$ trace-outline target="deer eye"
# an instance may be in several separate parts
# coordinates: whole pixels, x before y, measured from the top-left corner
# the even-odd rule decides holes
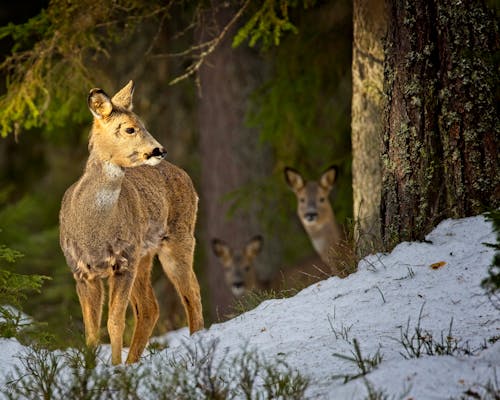
[[[300,202],[303,203],[305,202],[305,198],[300,198]]]
[[[133,134],[135,131],[135,129],[131,127],[128,128],[127,129],[126,127],[125,132],[129,134]]]
[[[319,200],[320,202],[324,202],[325,200],[324,196],[323,198],[322,196]]]

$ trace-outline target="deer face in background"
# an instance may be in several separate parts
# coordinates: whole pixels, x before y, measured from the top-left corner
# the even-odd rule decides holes
[[[95,88],[90,91],[87,101],[88,106],[94,117],[94,122],[89,147],[95,151],[100,159],[121,167],[133,167],[143,165],[156,165],[164,158],[166,151],[153,137],[146,129],[137,115],[132,112],[132,98],[135,84],[131,81],[110,99],[102,89]]]
[[[248,291],[255,289],[256,285],[256,272],[253,264],[256,256],[261,252],[262,248],[263,240],[261,236],[254,236],[245,246],[242,251],[234,250],[222,240],[215,238],[212,241],[212,249],[224,268],[225,281],[235,297],[240,297]]]
[[[332,216],[332,209],[328,197],[333,187],[337,174],[337,166],[332,166],[323,173],[318,181],[305,181],[299,172],[289,167],[285,167],[285,178],[287,183],[296,195],[298,202],[297,213],[302,223],[306,229],[311,229],[317,226],[321,226],[331,220]]]

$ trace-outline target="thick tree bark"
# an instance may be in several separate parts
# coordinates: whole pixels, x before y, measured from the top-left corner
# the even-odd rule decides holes
[[[365,255],[379,245],[381,236],[380,223],[381,166],[380,159],[382,132],[382,117],[384,108],[383,85],[383,66],[384,58],[383,39],[386,33],[387,23],[385,0],[355,0],[353,6],[353,50],[352,73],[353,78],[352,111],[352,136],[353,212],[355,224],[355,239],[359,255]]]
[[[382,153],[382,198],[381,203],[382,235],[385,246],[389,248],[400,241],[422,239],[442,218],[470,216],[500,205],[498,138],[499,122],[495,89],[498,85],[498,66],[494,64],[493,54],[498,54],[498,27],[493,10],[487,9],[484,1],[470,0],[463,1],[447,0],[389,0],[390,23],[386,50],[385,69],[385,88],[387,103]]]
[[[249,208],[238,210],[230,219],[227,214],[231,204],[227,200],[229,194],[247,184],[256,176],[264,176],[270,168],[258,142],[258,132],[245,126],[245,113],[251,93],[262,80],[261,74],[262,68],[261,61],[245,46],[235,49],[231,47],[232,30],[205,62],[200,72],[201,96],[199,100],[198,120],[200,139],[201,165],[200,222],[202,226],[203,236],[197,243],[202,250],[206,261],[204,267],[209,289],[208,305],[214,320],[222,319],[228,312],[233,298],[224,281],[223,269],[211,250],[210,241],[216,237],[222,239],[234,247],[240,247],[253,236],[260,233],[255,211],[256,205],[249,201]],[[234,14],[234,10],[223,7],[214,11],[214,17],[219,27],[224,26]],[[202,31],[200,40],[207,40],[207,36]]]

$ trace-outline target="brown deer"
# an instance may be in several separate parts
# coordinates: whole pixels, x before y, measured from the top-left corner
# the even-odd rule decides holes
[[[262,250],[263,240],[261,236],[255,236],[246,244],[242,251],[233,249],[223,240],[215,238],[212,241],[212,249],[214,253],[220,261],[224,269],[224,276],[226,284],[236,298],[240,297],[247,292],[258,288],[258,283],[256,271],[253,264],[256,257]]]
[[[158,318],[159,308],[150,281],[150,276],[153,258],[157,254],[164,271],[175,287],[183,303],[191,333],[204,328],[199,285],[193,270],[194,235],[198,198],[190,178],[183,170],[163,160],[166,151],[150,134],[136,114],[132,113],[132,98],[135,84],[131,81],[111,98],[101,89],[92,89],[88,96],[88,106],[94,118],[89,141],[89,156],[82,177],[65,192],[60,213],[60,243],[68,264],[72,270],[82,311],[87,345],[94,346],[98,345],[104,294],[103,278],[108,278],[109,290],[107,326],[110,338],[113,364],[120,364],[126,311],[130,300],[135,319],[135,327],[126,363],[138,362]]]
[[[252,238],[241,250],[233,248],[224,241],[216,238],[212,240],[212,249],[214,253],[218,258],[224,270],[225,283],[232,292],[235,298],[240,298],[249,292],[256,291],[273,289],[277,290],[290,289],[300,289],[320,280],[330,277],[320,259],[307,259],[303,263],[287,268],[282,269],[268,280],[259,279],[254,263],[255,259],[261,251],[263,246],[263,239],[260,235]]]
[[[297,214],[304,228],[310,239],[315,250],[320,257],[322,261],[330,267],[332,273],[341,276],[345,276],[345,271],[341,271],[334,261],[333,253],[338,252],[342,239],[342,233],[328,198],[336,180],[338,168],[335,166],[330,166],[320,177],[318,181],[306,181],[298,171],[287,166],[284,171],[286,181],[295,194],[298,201]]]

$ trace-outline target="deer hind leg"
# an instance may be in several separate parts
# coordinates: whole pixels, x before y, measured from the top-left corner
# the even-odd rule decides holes
[[[130,300],[135,319],[135,326],[130,350],[126,362],[131,363],[138,361],[146,345],[159,316],[159,307],[150,280],[150,275],[152,264],[152,256],[149,254],[142,258],[138,266],[137,273],[132,289]]]
[[[102,279],[87,279],[83,277],[75,277],[76,283],[76,288],[82,311],[85,330],[86,344],[90,347],[96,347],[99,343],[99,337],[103,303],[103,295],[104,291]]]
[[[203,329],[204,325],[199,284],[193,269],[193,260],[195,241],[193,235],[187,235],[180,237],[169,237],[162,246],[158,254],[161,263],[164,271],[176,289],[183,304],[186,314],[191,334],[199,330]]]
[[[123,335],[125,327],[125,322],[126,312],[132,287],[134,280],[134,269],[128,269],[124,270],[119,270],[109,277],[109,296],[108,317],[107,326],[110,339],[112,355],[112,365],[121,364],[121,355],[123,344]]]

